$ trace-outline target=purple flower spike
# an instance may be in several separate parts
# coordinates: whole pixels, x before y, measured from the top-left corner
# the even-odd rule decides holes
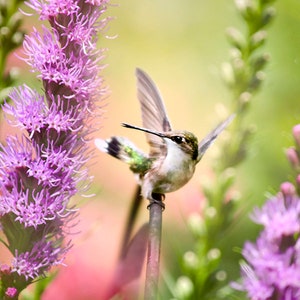
[[[298,239],[300,232],[300,198],[296,195],[294,186],[291,183],[287,182],[281,185],[281,192],[277,195],[267,201],[261,209],[256,209],[252,216],[254,221],[264,226],[263,230],[255,243],[246,242],[243,250],[243,255],[247,262],[242,265],[242,275],[243,281],[240,288],[247,292],[249,298],[254,300],[275,299],[300,299],[300,242]]]
[[[14,260],[12,264],[13,268],[12,267],[12,272],[16,272],[20,275],[24,275],[26,279],[33,279],[39,276],[44,274],[52,266],[58,265],[62,263],[62,259],[61,250],[59,247],[57,249],[50,241],[42,240],[34,245],[30,252],[26,252],[19,255],[17,250],[16,252]]]
[[[23,133],[22,138],[7,137],[6,143],[0,146],[0,227],[6,237],[5,244],[14,256],[11,266],[0,265],[0,275],[2,283],[0,290],[0,297],[17,297],[19,292],[39,276],[43,276],[53,266],[62,264],[66,253],[72,245],[64,236],[77,214],[75,209],[69,207],[69,199],[79,191],[85,190],[90,179],[84,164],[89,160],[87,140],[92,130],[90,124],[97,114],[96,109],[99,105],[95,102],[104,94],[103,79],[98,75],[101,70],[99,63],[104,54],[96,48],[98,32],[103,30],[106,19],[99,20],[106,8],[107,1],[59,0],[30,0],[27,4],[40,14],[40,20],[48,20],[52,29],[43,28],[41,33],[34,29],[31,35],[26,37],[23,46],[25,54],[25,60],[43,83],[44,96],[26,85],[14,89],[10,95],[11,103],[5,103],[3,109],[10,124],[21,129]]]

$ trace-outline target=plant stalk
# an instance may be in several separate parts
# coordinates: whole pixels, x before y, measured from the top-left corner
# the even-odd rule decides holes
[[[149,205],[149,233],[148,248],[147,259],[146,276],[145,289],[144,300],[153,300],[157,299],[158,293],[159,272],[160,262],[161,235],[162,227],[162,214],[164,205],[162,202],[164,195],[159,194],[155,194],[155,200],[159,201],[157,202],[154,202]],[[161,200],[161,205],[159,202]]]

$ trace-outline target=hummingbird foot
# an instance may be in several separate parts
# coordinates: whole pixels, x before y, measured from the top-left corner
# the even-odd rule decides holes
[[[147,209],[151,209],[150,208],[153,204],[157,204],[157,205],[161,206],[162,211],[166,210],[165,209],[165,204],[163,202],[165,198],[165,195],[164,194],[152,193],[151,198],[150,200],[149,198],[149,206],[148,204]]]

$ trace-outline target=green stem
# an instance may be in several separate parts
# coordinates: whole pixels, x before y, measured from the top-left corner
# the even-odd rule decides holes
[[[147,264],[146,272],[145,293],[144,300],[152,300],[157,299],[158,293],[159,270],[160,262],[161,235],[162,227],[162,209],[163,205],[155,202],[150,204],[149,209],[149,239],[148,243]],[[164,195],[155,195],[159,198],[154,200],[162,201]]]

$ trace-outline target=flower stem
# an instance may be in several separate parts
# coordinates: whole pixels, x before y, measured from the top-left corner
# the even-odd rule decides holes
[[[162,223],[162,216],[163,206],[158,203],[154,202],[149,206],[149,239],[148,243],[147,264],[146,272],[145,293],[144,300],[152,300],[157,299],[158,291],[159,272],[160,258],[161,239]],[[162,201],[164,195],[159,194],[155,194],[156,198],[155,200]]]

